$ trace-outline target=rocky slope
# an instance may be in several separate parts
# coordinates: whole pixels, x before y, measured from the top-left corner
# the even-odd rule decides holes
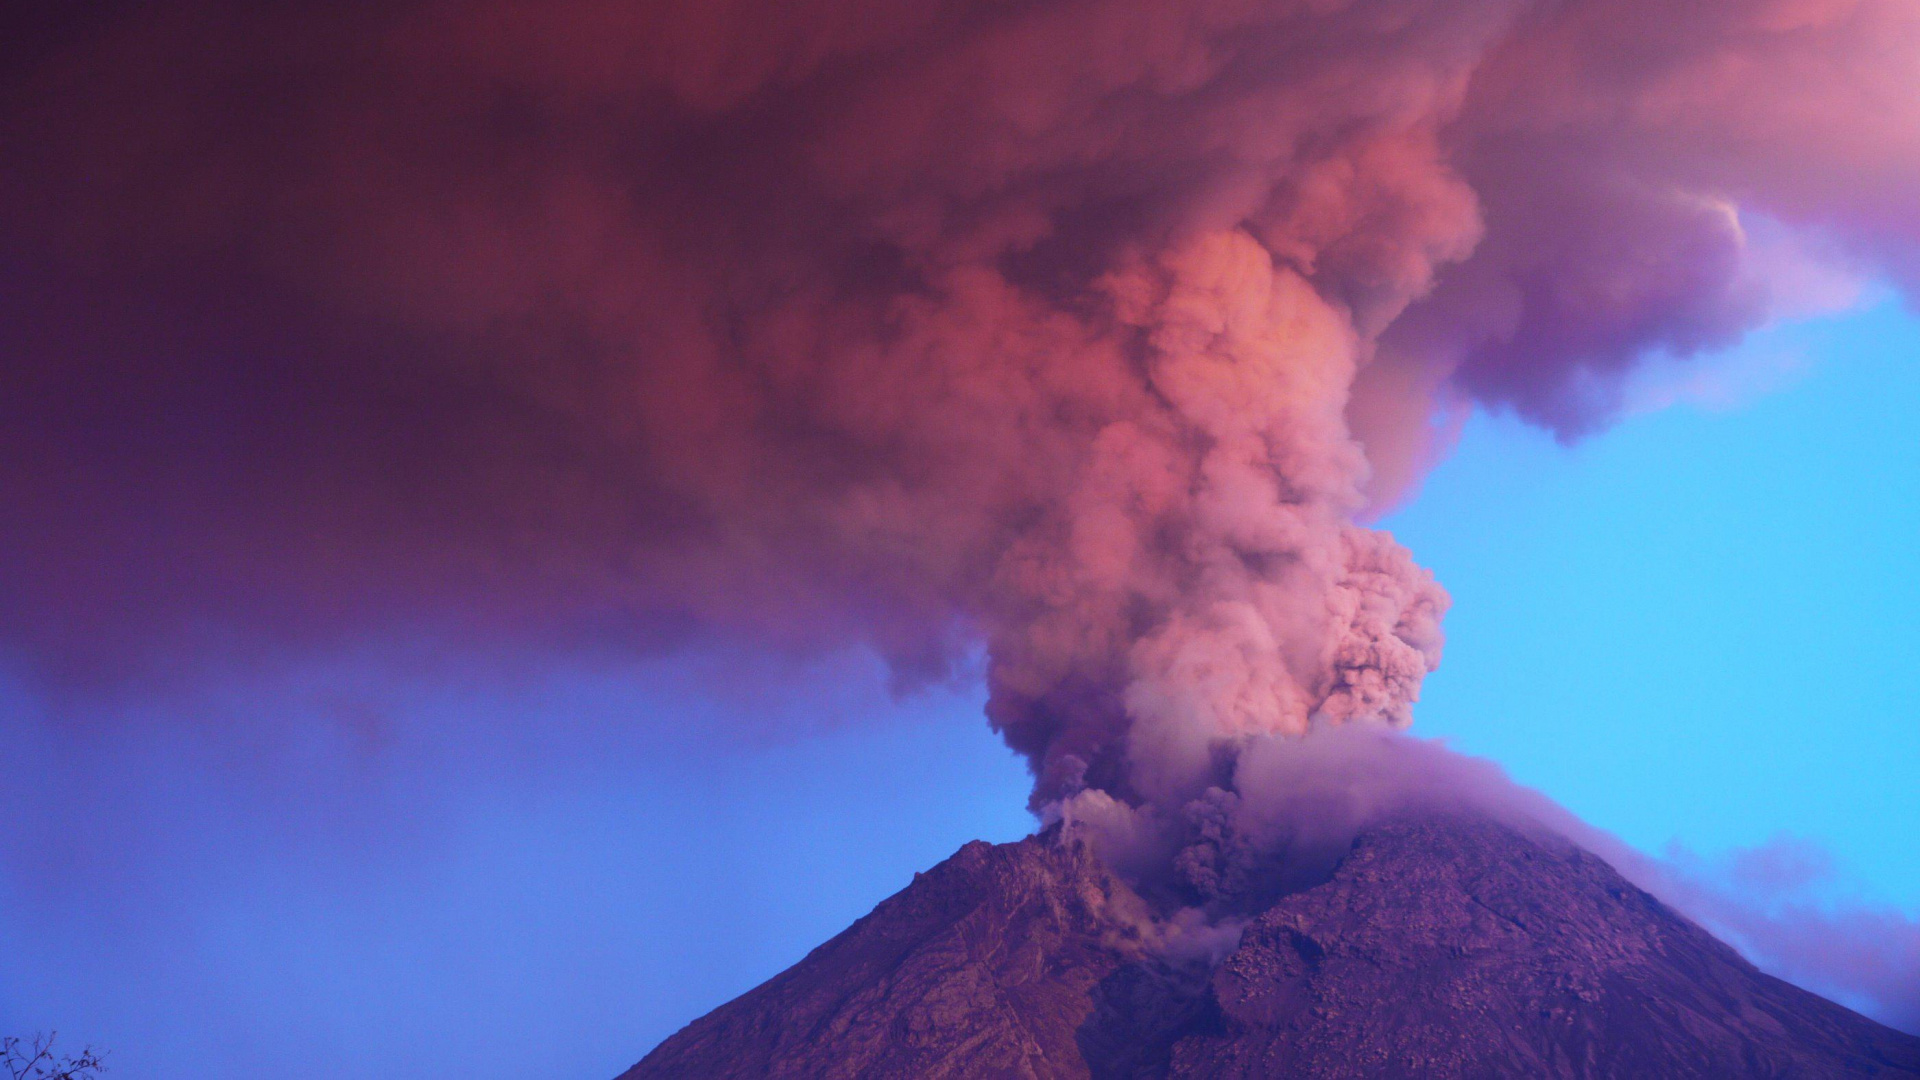
[[[1768,975],[1574,845],[1475,817],[1439,815],[1390,821],[1363,832],[1328,881],[1284,897],[1248,923],[1236,949],[1209,972],[1170,965],[1145,943],[1142,902],[1082,849],[1039,838],[1001,846],[970,844],[784,973],[693,1023],[654,1050],[620,1080],[744,1077],[808,1078],[1373,1077],[1920,1077],[1920,1042]]]

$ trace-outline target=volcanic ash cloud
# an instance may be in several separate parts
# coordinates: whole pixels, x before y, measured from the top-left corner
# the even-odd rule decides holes
[[[1634,360],[1720,347],[1795,301],[1780,251],[1825,253],[1846,273],[1915,280],[1920,14],[1905,0],[1757,0],[1686,7],[1626,0],[1086,0],[1042,4],[489,2],[303,7],[164,3],[103,12],[16,45],[0,87],[1,190],[19,241],[1,258],[0,493],[25,525],[1,536],[0,629],[8,652],[51,683],[186,677],[209,656],[278,654],[419,628],[524,653],[649,651],[704,639],[786,650],[871,646],[906,685],[940,677],[984,643],[994,726],[1034,764],[1036,809],[1107,804],[1195,822],[1232,790],[1242,748],[1319,725],[1403,724],[1440,652],[1445,593],[1390,537],[1355,522],[1409,485],[1443,442],[1446,409],[1477,399],[1575,436],[1608,420]],[[1810,243],[1757,252],[1752,216]]]
[[[1059,517],[1017,538],[1007,566],[1016,576],[998,575],[988,627],[993,718],[1013,744],[1035,758],[1044,799],[1088,783],[1152,800],[1185,800],[1207,786],[1221,742],[1259,734],[1303,734],[1313,719],[1407,722],[1422,678],[1438,662],[1445,593],[1388,536],[1349,523],[1363,504],[1364,456],[1347,433],[1343,410],[1361,344],[1349,317],[1242,231],[1199,234],[1103,277],[1096,286],[1110,309],[1117,349],[1139,381],[1136,412],[1113,417],[1094,430],[1085,462],[1060,493]]]

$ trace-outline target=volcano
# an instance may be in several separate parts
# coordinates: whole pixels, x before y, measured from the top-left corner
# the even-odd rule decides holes
[[[1045,834],[1007,845],[969,844],[782,974],[688,1025],[620,1078],[1200,1078],[1519,1077],[1542,1078],[1920,1077],[1920,1041],[1757,970],[1731,948],[1629,882],[1599,857],[1557,836],[1475,815],[1437,813],[1389,819],[1362,830],[1328,875],[1263,907],[1213,961],[1175,960],[1152,932],[1146,903],[1082,845]]]

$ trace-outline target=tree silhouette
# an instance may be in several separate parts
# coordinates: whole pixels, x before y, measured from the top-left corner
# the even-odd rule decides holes
[[[106,1069],[101,1056],[89,1047],[82,1050],[78,1055],[56,1056],[54,1046],[57,1036],[55,1032],[42,1035],[37,1034],[30,1040],[13,1037],[0,1037],[0,1068],[6,1069],[6,1080],[93,1080]]]

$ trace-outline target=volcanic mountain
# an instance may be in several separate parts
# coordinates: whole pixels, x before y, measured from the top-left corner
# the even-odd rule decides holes
[[[1155,941],[1145,903],[1083,846],[1048,834],[1001,846],[972,842],[781,975],[699,1019],[663,1043],[620,1079],[771,1077],[777,1078],[1512,1077],[1549,1078],[1920,1077],[1920,1041],[1759,971],[1731,949],[1626,880],[1602,859],[1558,837],[1472,815],[1397,816],[1364,829],[1325,879],[1284,895],[1250,918],[1222,960],[1176,962]]]

